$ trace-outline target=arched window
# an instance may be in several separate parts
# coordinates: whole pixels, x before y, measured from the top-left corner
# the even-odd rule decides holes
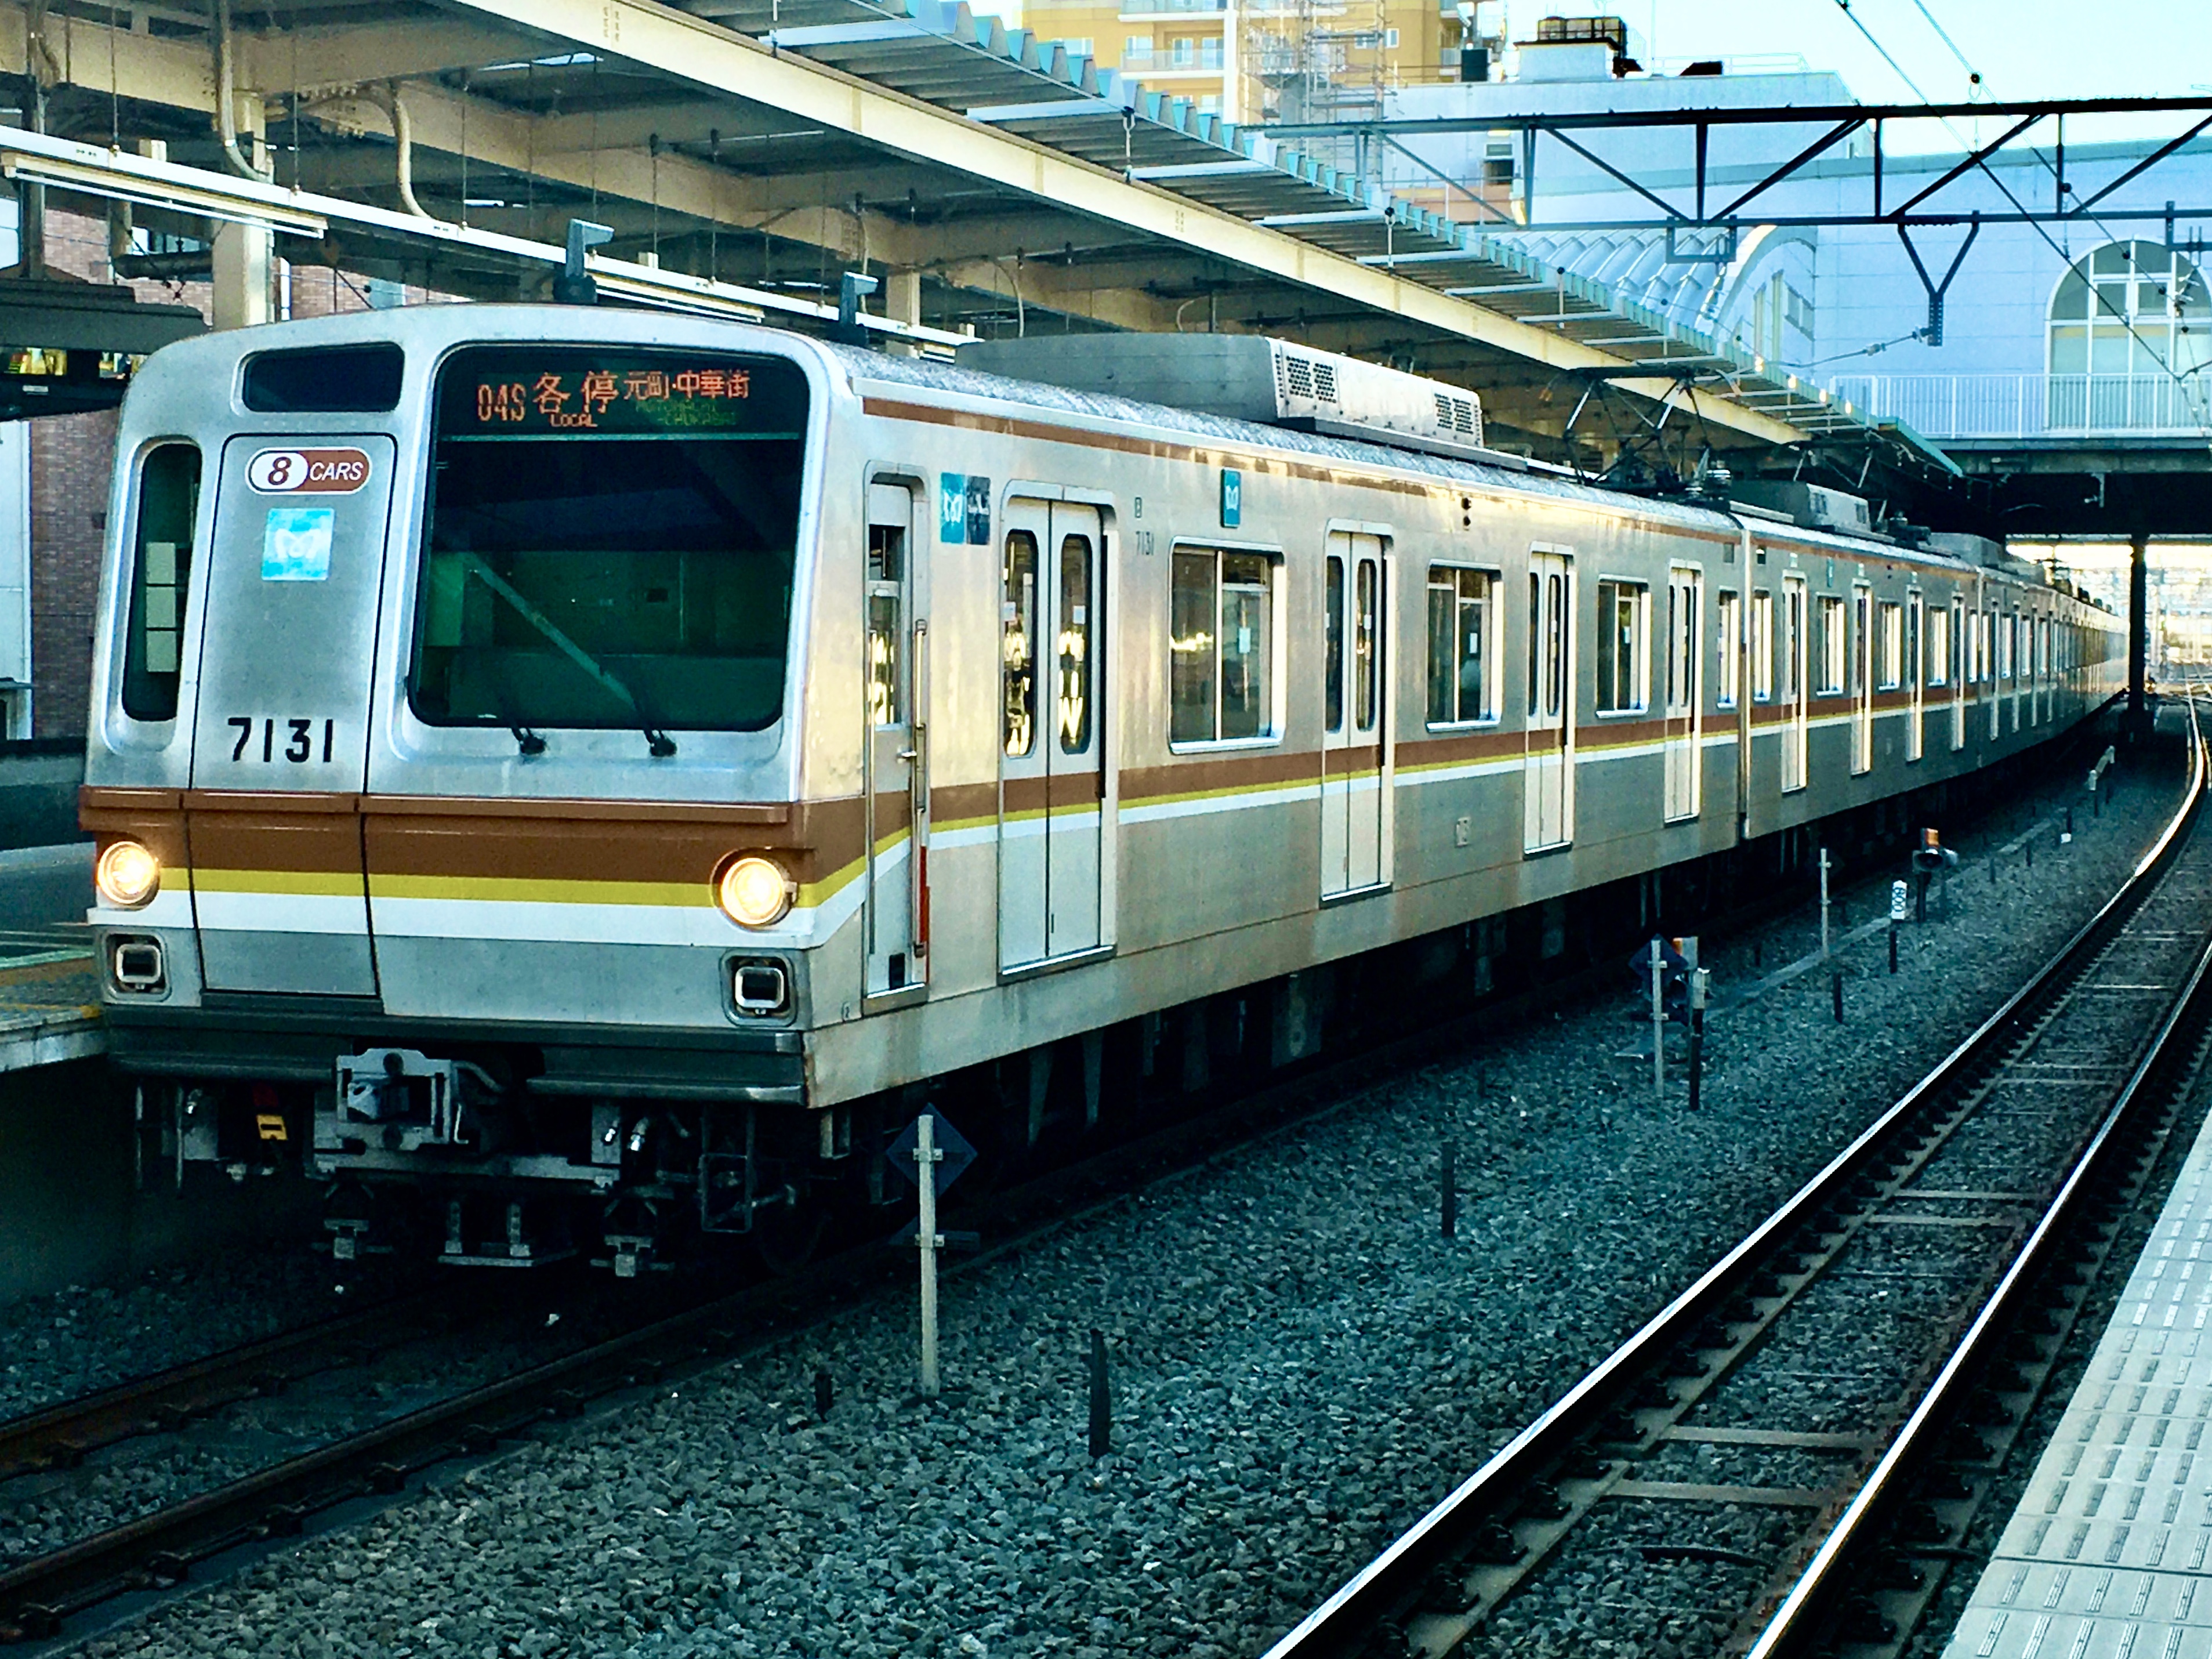
[[[2047,321],[2051,424],[2099,428],[2196,424],[2187,411],[2191,382],[2185,379],[2212,362],[2212,295],[2191,260],[2160,242],[2139,240],[2106,245],[2075,264],[2059,281]]]

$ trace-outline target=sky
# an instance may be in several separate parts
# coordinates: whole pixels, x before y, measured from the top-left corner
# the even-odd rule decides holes
[[[1868,40],[1869,33],[1930,100],[1965,100],[1971,95],[1966,64],[1984,76],[1984,93],[2000,99],[2191,94],[2193,82],[2212,83],[2212,6],[2203,0],[2099,0],[2093,5],[2056,0],[1851,0],[1849,14],[1834,0],[1626,0],[1614,9],[1655,40],[1654,56],[1668,58],[1796,52],[1814,67],[1838,70],[1863,101],[1913,101],[1914,91]],[[1509,13],[1516,35],[1551,9],[1589,11],[1595,6],[1546,6],[1538,0],[1514,0]]]
[[[1668,59],[1796,53],[1814,68],[1837,70],[1862,101],[1917,102],[1916,92],[1936,101],[1966,100],[1971,94],[1965,61],[1984,77],[1984,94],[2002,99],[2189,94],[2199,86],[2212,88],[2212,0],[1851,0],[1848,15],[1837,0],[1507,0],[1510,33],[1521,38],[1545,15],[1615,12],[1652,40],[1651,55]],[[1018,21],[1018,0],[970,0],[975,8]],[[1868,34],[1894,58],[1912,87],[1885,62]],[[1960,49],[1955,56],[1938,27]]]

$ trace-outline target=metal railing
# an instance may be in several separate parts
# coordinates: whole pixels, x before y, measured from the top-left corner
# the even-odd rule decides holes
[[[2169,375],[2111,375],[2025,374],[1840,375],[1831,384],[1833,393],[1872,420],[1899,420],[1933,439],[2016,438],[2083,435],[2204,435],[2212,429],[2212,388]]]

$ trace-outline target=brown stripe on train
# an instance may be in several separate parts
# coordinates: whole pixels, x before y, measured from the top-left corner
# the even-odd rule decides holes
[[[572,813],[501,811],[506,802],[457,799],[442,801],[436,811],[388,810],[389,798],[370,797],[363,820],[368,867],[372,875],[696,884],[704,890],[720,862],[734,851],[762,849],[780,853],[790,875],[802,885],[827,878],[865,854],[865,802],[859,797],[774,806],[773,812],[706,805],[616,802],[576,803],[593,810]]]
[[[1413,738],[1398,743],[1396,752],[1401,764],[1423,766],[1459,764],[1520,756],[1527,746],[1528,733],[1518,728],[1444,734]]]
[[[218,869],[339,872],[366,869],[375,874],[709,884],[716,865],[732,852],[759,848],[781,852],[801,884],[823,878],[860,858],[864,851],[863,803],[858,797],[818,803],[732,805],[230,792],[88,789],[81,793],[80,821],[103,838],[136,835],[167,862]]]

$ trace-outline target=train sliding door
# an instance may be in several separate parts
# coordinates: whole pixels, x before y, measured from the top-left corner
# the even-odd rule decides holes
[[[1003,544],[1001,605],[1002,738],[1000,839],[1000,962],[1002,970],[1022,968],[1094,950],[1102,944],[1103,749],[1097,693],[1097,665],[1103,660],[1102,521],[1096,507],[1015,497],[1008,501]]]
[[[1808,781],[1809,644],[1807,583],[1803,576],[1784,576],[1781,681],[1783,725],[1782,789],[1786,792],[1805,788]]]
[[[921,984],[926,979],[927,834],[926,626],[921,620],[920,540],[913,535],[914,494],[903,485],[877,483],[869,487],[866,590],[864,690],[868,731],[867,883],[866,892],[866,995],[879,996]]]
[[[1669,823],[1697,817],[1700,810],[1700,688],[1702,577],[1695,569],[1676,566],[1670,570],[1668,584],[1666,699],[1664,709],[1664,812]]]
[[[1326,899],[1381,886],[1386,879],[1382,857],[1386,798],[1382,785],[1384,600],[1385,563],[1380,536],[1334,530],[1328,534],[1324,593],[1324,712],[1322,761],[1321,896]]]
[[[1572,559],[1566,554],[1540,550],[1531,552],[1528,586],[1527,709],[1524,754],[1524,851],[1534,853],[1568,844],[1572,840],[1574,809],[1574,605]]]

